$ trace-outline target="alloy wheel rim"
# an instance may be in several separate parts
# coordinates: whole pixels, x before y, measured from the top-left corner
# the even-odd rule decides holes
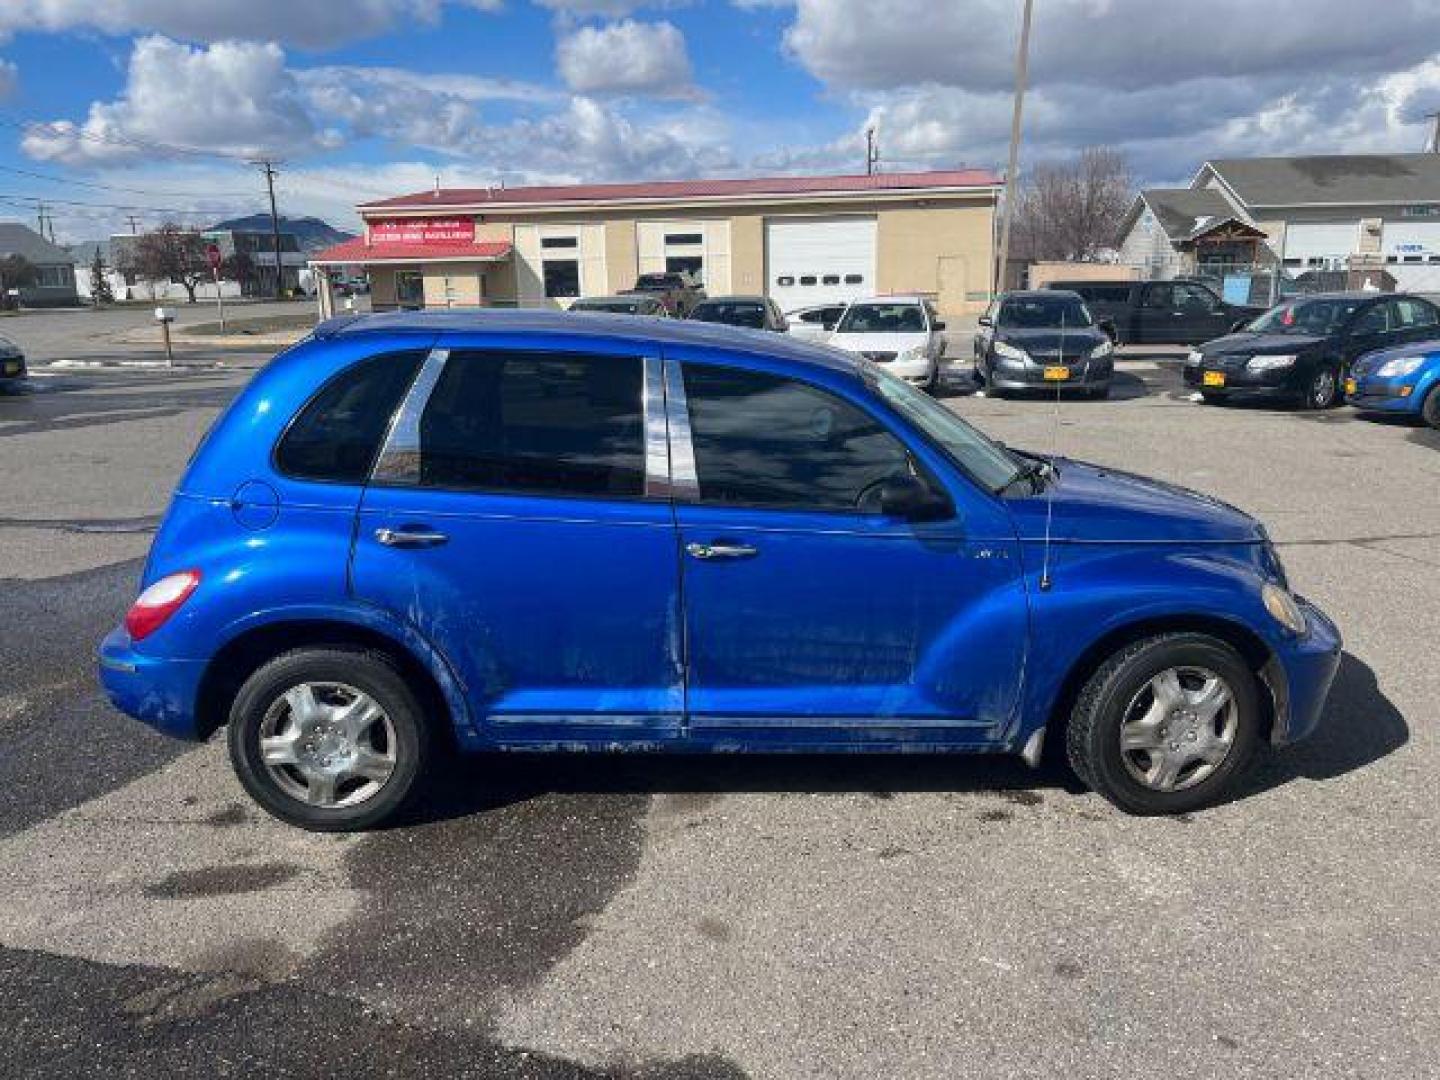
[[[1238,728],[1238,708],[1229,682],[1211,670],[1192,665],[1171,666],[1154,675],[1133,697],[1122,719],[1119,735],[1122,762],[1131,777],[1152,791],[1173,792],[1191,788],[1215,773],[1230,755]]]
[[[1312,401],[1318,406],[1327,406],[1334,396],[1337,383],[1333,372],[1326,370],[1318,373],[1312,392]]]
[[[370,800],[384,788],[396,769],[396,738],[394,725],[386,712],[372,697],[352,685],[336,682],[302,682],[276,697],[261,722],[259,737],[260,758],[271,779],[289,797],[313,807],[332,809],[351,807]]]

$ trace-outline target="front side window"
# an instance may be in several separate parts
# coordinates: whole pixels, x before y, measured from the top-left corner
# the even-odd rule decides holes
[[[1209,314],[1215,310],[1216,302],[1214,295],[1208,290],[1203,287],[1182,283],[1175,285],[1174,289],[1177,305],[1181,308],[1193,312]]]
[[[924,311],[918,303],[910,302],[890,303],[851,303],[836,329],[841,333],[924,333],[927,329]]]
[[[907,449],[872,416],[826,391],[789,379],[756,372],[686,364],[684,379],[701,503],[829,512],[877,513],[881,483],[889,477],[912,471]]]
[[[309,402],[289,426],[275,450],[275,465],[281,473],[295,478],[353,484],[363,483],[368,477],[393,413],[415,376],[426,354],[421,350],[380,355],[362,360],[333,377]]]
[[[450,355],[420,419],[419,485],[426,487],[580,497],[639,498],[644,489],[643,421],[641,400],[642,360],[638,358],[564,354],[457,351]]]
[[[1400,325],[1405,328],[1411,328],[1431,326],[1436,325],[1437,319],[1436,310],[1429,304],[1421,300],[1407,297],[1395,301],[1396,307],[1399,314]]]
[[[1388,301],[1376,304],[1359,316],[1351,332],[1357,335],[1366,335],[1386,333],[1394,327],[1393,311],[1394,307],[1393,303]]]

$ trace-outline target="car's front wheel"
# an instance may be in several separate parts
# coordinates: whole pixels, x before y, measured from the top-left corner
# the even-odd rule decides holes
[[[345,648],[312,648],[287,652],[262,666],[244,682],[231,707],[228,745],[237,776],[249,794],[271,814],[291,824],[317,831],[347,831],[372,827],[392,816],[407,799],[426,762],[427,744],[425,723],[414,693],[388,658],[376,652]]]
[[[1440,383],[1430,390],[1422,404],[1422,417],[1428,425],[1433,428],[1440,429]]]
[[[1085,682],[1067,727],[1067,754],[1072,767],[1081,779],[1124,811],[1139,814],[1175,814],[1213,803],[1229,791],[1254,751],[1261,724],[1261,704],[1256,679],[1242,657],[1226,642],[1201,633],[1169,633],[1140,640],[1113,655]]]
[[[1331,367],[1321,367],[1315,371],[1307,384],[1303,404],[1308,410],[1328,410],[1337,403],[1340,391],[1340,375],[1338,369]]]

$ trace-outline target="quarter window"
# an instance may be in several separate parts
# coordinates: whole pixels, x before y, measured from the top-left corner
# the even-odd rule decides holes
[[[641,400],[642,364],[640,358],[544,353],[458,352],[451,354],[421,417],[418,484],[426,487],[592,497],[633,498],[641,496],[644,484],[643,426]]]
[[[910,470],[910,457],[902,444],[871,416],[826,391],[792,380],[755,372],[686,364],[684,378],[701,503],[877,514],[881,480]]]
[[[368,478],[389,422],[400,400],[414,378],[425,355],[421,350],[380,355],[363,360],[336,375],[313,397],[287,429],[275,452],[276,468],[285,475],[303,479],[358,484]]]

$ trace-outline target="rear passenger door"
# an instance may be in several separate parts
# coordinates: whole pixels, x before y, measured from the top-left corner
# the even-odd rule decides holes
[[[448,351],[443,340],[427,359],[391,429],[359,511],[353,554],[354,594],[405,621],[440,651],[464,686],[472,714],[489,740],[515,744],[662,741],[678,734],[684,705],[676,537],[668,495],[663,412],[658,408],[659,364],[621,346],[587,343],[582,351],[457,345]]]

